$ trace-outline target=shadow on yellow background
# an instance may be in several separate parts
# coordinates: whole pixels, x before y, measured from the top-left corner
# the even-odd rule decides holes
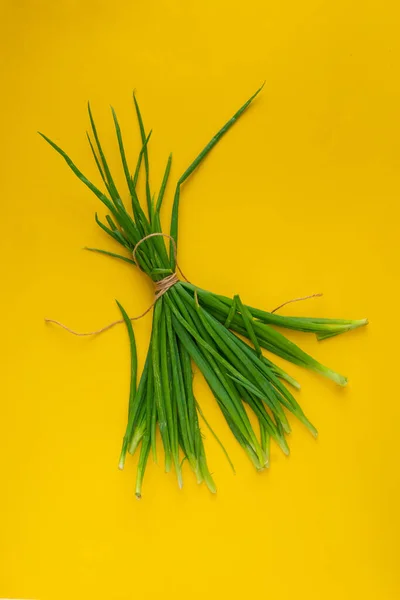
[[[6,0],[3,4],[2,180],[1,277],[2,379],[0,596],[43,599],[220,598],[395,599],[400,593],[397,558],[399,530],[398,373],[399,218],[400,160],[398,7],[396,3],[326,1],[286,2],[138,2]],[[320,432],[318,442],[293,420],[290,459],[273,449],[270,471],[257,474],[231,435],[204,381],[196,374],[195,392],[211,422],[222,438],[237,468],[235,477],[214,439],[206,433],[206,449],[219,492],[215,497],[196,485],[190,469],[184,469],[184,490],[178,491],[174,477],[149,461],[142,502],[133,497],[136,459],[128,460],[124,473],[116,469],[127,409],[129,357],[126,330],[118,327],[95,339],[78,339],[43,323],[43,316],[56,318],[79,330],[94,329],[118,317],[115,297],[134,315],[144,310],[152,300],[152,286],[129,266],[82,250],[83,245],[113,248],[93,222],[98,203],[35,132],[40,129],[61,145],[87,174],[98,181],[84,134],[87,127],[86,102],[90,100],[112,164],[119,162],[108,104],[117,109],[131,155],[140,148],[130,93],[136,88],[147,126],[154,128],[151,142],[152,184],[158,186],[168,153],[174,151],[172,177],[175,181],[203,145],[265,78],[267,83],[262,95],[183,189],[180,219],[180,264],[192,282],[227,295],[239,292],[247,304],[271,308],[290,298],[322,291],[323,298],[283,308],[283,313],[370,319],[370,327],[321,343],[301,333],[289,336],[322,362],[349,376],[346,390],[290,365],[287,370],[303,383],[297,398]],[[151,325],[150,316],[134,324],[142,366]],[[171,185],[163,212],[166,228],[171,204]]]

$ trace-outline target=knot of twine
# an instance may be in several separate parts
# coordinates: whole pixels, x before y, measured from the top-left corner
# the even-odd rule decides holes
[[[135,317],[130,317],[130,321],[142,319],[154,306],[159,298],[160,298],[172,287],[179,282],[176,272],[175,272],[162,279],[154,282],[155,293],[154,300],[148,308],[142,313]],[[177,260],[177,248],[176,243],[173,237],[167,234],[159,232],[155,232],[143,237],[135,246],[132,252],[132,257],[137,267],[140,268],[136,258],[136,254],[139,247],[143,242],[150,238],[158,236],[162,236],[170,239],[173,243],[175,264],[177,269],[185,280],[190,283],[179,266]],[[56,320],[46,318],[44,322],[56,324],[75,336],[88,336],[100,334],[115,326],[124,322],[123,319],[116,320],[101,328],[100,329],[88,332],[77,332],[60,322]]]
[[[155,293],[154,300],[148,308],[142,313],[135,317],[130,317],[130,321],[138,320],[145,316],[154,306],[159,298],[160,298],[172,287],[179,282],[179,280],[175,271],[161,280],[154,282]],[[136,259],[136,254],[139,247],[143,242],[150,238],[158,236],[162,236],[171,240],[173,245],[176,268],[187,282],[190,283],[179,266],[177,260],[177,248],[176,243],[173,237],[167,234],[160,232],[156,232],[148,235],[139,240],[132,251],[132,256],[136,266],[141,269]],[[73,330],[59,321],[45,318],[45,322],[56,324],[70,333],[76,336],[87,336],[96,335],[104,332],[119,324],[124,323],[123,319],[116,320],[101,328],[90,332],[78,332]],[[322,296],[322,292],[302,297],[293,299],[285,302],[271,311],[271,313],[275,313],[279,309],[290,303],[301,301]]]

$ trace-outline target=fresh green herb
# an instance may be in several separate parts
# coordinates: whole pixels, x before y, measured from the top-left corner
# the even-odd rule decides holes
[[[127,451],[132,454],[140,448],[135,494],[141,498],[143,480],[150,450],[157,461],[156,436],[157,424],[163,446],[166,472],[174,467],[180,487],[183,483],[182,464],[185,459],[194,472],[199,483],[203,481],[213,493],[216,488],[207,464],[199,416],[210,430],[233,467],[225,448],[208,423],[193,392],[191,361],[195,363],[207,381],[232,433],[257,469],[261,470],[269,466],[271,439],[286,454],[290,453],[285,436],[290,432],[288,414],[294,415],[315,437],[317,432],[283,381],[298,389],[300,384],[262,353],[262,348],[295,364],[322,374],[340,385],[346,385],[346,378],[321,364],[276,330],[274,326],[315,334],[319,340],[332,337],[367,324],[367,320],[345,320],[282,316],[245,305],[237,294],[231,299],[202,289],[185,281],[174,280],[158,298],[154,306],[152,333],[146,360],[138,387],[136,348],[131,320],[123,307],[118,303],[129,337],[131,352],[131,381],[128,410],[128,421],[121,450],[120,467],[124,466]],[[123,260],[146,273],[156,284],[171,277],[177,268],[175,255],[178,239],[178,216],[181,187],[221,138],[242,115],[260,92],[260,87],[214,136],[177,180],[171,218],[170,236],[163,237],[160,221],[160,212],[170,174],[172,154],[168,159],[158,194],[151,193],[149,147],[150,133],[146,132],[135,93],[133,99],[140,132],[141,147],[132,176],[130,169],[116,112],[111,108],[123,171],[130,200],[131,213],[123,203],[106,159],[90,107],[89,113],[92,135],[88,140],[106,191],[102,192],[88,180],[62,149],[42,133],[43,138],[61,155],[78,178],[93,192],[109,211],[106,219],[108,226],[95,217],[100,228],[127,252],[128,256],[95,248],[86,249]],[[142,162],[145,168],[145,203],[141,204],[136,188]],[[254,413],[259,423],[259,436],[254,429],[248,415],[248,409]],[[164,237],[171,237],[169,252]]]

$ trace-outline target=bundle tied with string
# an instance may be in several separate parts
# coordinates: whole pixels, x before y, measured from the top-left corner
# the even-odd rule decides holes
[[[89,116],[92,133],[89,143],[106,192],[102,191],[89,181],[61,148],[45,136],[40,134],[64,159],[75,174],[107,208],[106,224],[96,217],[96,221],[103,231],[123,248],[125,254],[92,248],[88,249],[128,262],[148,275],[154,283],[155,293],[153,302],[140,315],[131,317],[118,302],[122,318],[94,331],[79,333],[55,320],[46,319],[79,336],[99,334],[120,323],[126,324],[131,350],[131,380],[127,422],[119,464],[123,468],[127,452],[134,454],[138,449],[139,455],[135,492],[141,498],[143,479],[150,452],[157,461],[158,430],[163,448],[166,471],[175,470],[180,487],[183,480],[182,472],[183,458],[194,472],[198,482],[204,482],[213,493],[215,484],[208,467],[200,422],[204,423],[221,447],[232,467],[232,463],[222,443],[207,421],[199,402],[194,395],[192,383],[192,363],[196,364],[207,382],[232,433],[257,470],[268,468],[271,439],[285,454],[289,453],[287,436],[290,432],[290,418],[295,417],[315,436],[318,432],[305,415],[288,385],[296,390],[300,387],[297,381],[271,360],[272,354],[322,375],[340,385],[346,385],[346,378],[318,362],[274,327],[314,333],[321,341],[367,324],[367,319],[354,320],[290,317],[276,314],[277,310],[289,303],[321,295],[317,294],[291,300],[268,312],[244,304],[238,294],[231,298],[205,290],[189,282],[177,263],[178,219],[181,186],[221,138],[241,116],[261,90],[261,87],[215,135],[177,181],[173,202],[170,235],[161,231],[160,212],[171,168],[171,155],[168,160],[157,198],[151,194],[148,144],[150,136],[146,133],[137,101],[133,96],[142,144],[133,174],[129,169],[120,127],[115,111],[112,112],[122,165],[131,205],[123,202],[108,165],[89,105]],[[145,316],[152,310],[152,331],[147,355],[138,385],[135,339],[132,322]],[[139,199],[137,186],[142,164],[145,172],[145,209]],[[259,423],[256,431],[247,412],[252,411]],[[168,252],[165,242],[167,238],[170,243]]]

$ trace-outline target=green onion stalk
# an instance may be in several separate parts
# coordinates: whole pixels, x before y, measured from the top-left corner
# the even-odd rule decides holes
[[[151,134],[146,132],[135,93],[133,99],[141,140],[141,147],[133,173],[128,164],[121,130],[115,111],[111,108],[121,162],[129,194],[129,204],[124,203],[108,165],[89,104],[88,108],[91,130],[88,140],[104,186],[103,192],[87,179],[65,152],[45,135],[40,134],[65,160],[77,177],[92,191],[108,210],[105,222],[94,216],[98,226],[124,249],[122,254],[95,248],[88,249],[125,261],[144,272],[155,284],[158,290],[152,316],[152,331],[145,363],[138,384],[136,350],[132,320],[122,306],[118,303],[129,337],[131,353],[131,380],[126,430],[123,439],[119,465],[123,469],[127,453],[139,453],[135,493],[141,498],[144,474],[150,453],[157,461],[157,429],[163,446],[166,471],[175,470],[179,486],[182,486],[182,462],[187,460],[199,483],[203,481],[212,493],[217,490],[206,459],[201,423],[205,423],[221,446],[233,468],[222,444],[208,423],[194,394],[192,366],[194,362],[207,382],[234,436],[258,471],[269,466],[270,444],[272,439],[286,455],[290,452],[286,439],[291,429],[288,417],[291,412],[315,437],[318,432],[302,410],[290,388],[300,388],[298,382],[263,354],[262,349],[326,377],[344,387],[347,378],[323,365],[278,331],[275,327],[315,334],[320,340],[341,334],[366,324],[368,320],[347,320],[282,316],[246,305],[238,295],[231,298],[202,289],[175,276],[177,270],[178,220],[181,187],[221,138],[243,114],[260,92],[261,87],[243,105],[202,150],[176,183],[169,236],[162,232],[160,213],[170,173],[172,156],[168,157],[163,178],[157,195],[151,192],[148,145]],[[138,178],[143,165],[145,174],[144,203],[138,196]],[[249,410],[255,414],[258,424],[256,430],[249,417]]]

